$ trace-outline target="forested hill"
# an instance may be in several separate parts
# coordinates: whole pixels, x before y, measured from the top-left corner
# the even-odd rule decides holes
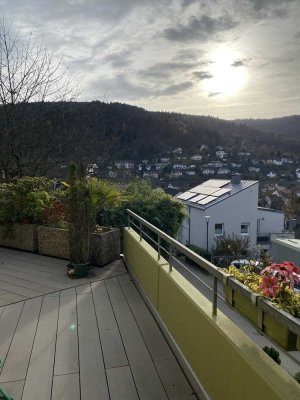
[[[260,130],[265,132],[274,133],[286,136],[300,140],[300,115],[293,115],[279,118],[267,119],[253,119],[235,120],[234,122],[238,124],[243,124],[246,126]]]
[[[284,151],[296,153],[300,151],[300,137],[283,138],[280,133],[267,133],[246,125],[207,116],[196,116],[184,114],[161,112],[151,112],[137,107],[119,103],[104,103],[96,101],[89,103],[77,103],[68,105],[70,113],[74,106],[77,110],[79,127],[85,120],[95,121],[94,134],[99,134],[101,129],[119,137],[118,148],[122,157],[134,159],[147,158],[175,148],[180,147],[191,153],[196,153],[202,144],[206,144],[213,150],[217,145],[231,147],[238,151],[253,151],[258,153],[262,146],[267,146],[270,152]]]
[[[138,107],[117,103],[105,103],[97,101],[92,102],[31,104],[26,106],[26,113],[18,112],[26,117],[22,127],[22,135],[16,143],[21,148],[24,158],[32,158],[39,151],[41,158],[63,159],[68,157],[75,147],[88,155],[93,149],[101,152],[101,148],[104,142],[114,141],[117,156],[134,160],[148,158],[181,147],[190,154],[196,154],[202,144],[208,145],[213,152],[217,145],[229,147],[236,151],[251,151],[260,155],[260,149],[271,151],[299,153],[300,149],[300,136],[291,136],[288,140],[279,133],[271,134],[246,126],[246,122],[238,123],[211,117],[162,112],[150,112]],[[5,119],[1,113],[3,110],[0,106],[0,145],[2,136],[5,131]]]

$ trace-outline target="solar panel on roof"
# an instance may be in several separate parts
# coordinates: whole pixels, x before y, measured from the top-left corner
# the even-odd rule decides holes
[[[226,185],[231,182],[230,180],[212,179],[210,179],[202,184],[202,186],[206,186],[220,188]]]
[[[194,197],[189,200],[191,202],[197,202],[197,201],[205,198],[206,197],[208,196],[205,194],[201,194],[199,195],[198,195]]]
[[[217,199],[217,197],[211,196],[207,196],[207,197],[197,202],[197,203],[201,205],[205,205]]]
[[[185,192],[177,196],[178,199],[187,200],[196,195],[196,193],[193,193],[188,191],[186,192]]]
[[[220,189],[212,194],[217,197],[223,196],[222,195],[227,193],[231,191],[230,189],[222,188],[224,189]]]
[[[219,189],[216,187],[211,187],[200,185],[198,185],[198,186],[190,190],[196,193],[202,194],[209,195],[217,191]]]

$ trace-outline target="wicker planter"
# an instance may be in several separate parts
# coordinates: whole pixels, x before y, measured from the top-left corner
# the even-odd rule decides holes
[[[38,250],[39,254],[46,255],[66,259],[70,258],[69,233],[68,229],[64,229],[44,226],[38,226],[37,228],[38,246]]]
[[[95,233],[91,235],[90,252],[90,262],[94,265],[99,266],[103,266],[119,258],[120,256],[120,233],[118,229],[112,229],[112,230],[105,232],[99,234]],[[69,232],[67,229],[62,229],[44,226],[40,226],[37,228],[38,234],[38,250],[40,254],[52,256],[66,259],[70,259]]]
[[[99,234],[95,233],[91,235],[90,256],[90,260],[93,265],[103,266],[115,260],[119,259],[120,255],[120,233],[119,229],[113,229]]]
[[[37,251],[38,246],[37,243],[37,230],[35,224],[12,224],[10,225],[0,225],[0,246],[9,247],[22,250],[31,251]]]
[[[234,308],[262,331],[275,342],[283,348],[287,350],[300,350],[300,321],[289,314],[281,310],[276,308],[269,302],[251,293],[251,291],[246,286],[239,282],[231,279],[230,281],[230,285],[224,285],[224,290],[226,301]]]

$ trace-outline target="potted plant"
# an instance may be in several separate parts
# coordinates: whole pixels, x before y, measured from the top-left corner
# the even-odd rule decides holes
[[[69,233],[69,229],[66,212],[66,208],[61,197],[61,191],[59,193],[50,205],[45,208],[42,217],[43,224],[37,227],[38,247],[38,252],[41,254],[66,259],[70,259]]]
[[[73,164],[69,166],[69,182],[66,194],[67,205],[68,207],[69,227],[70,249],[70,262],[68,274],[72,277],[83,277],[87,276],[89,268],[90,239],[94,224],[91,197],[86,178],[85,177],[85,170],[82,164]]]
[[[0,245],[15,248],[22,250],[33,251],[37,251],[37,239],[36,224],[40,223],[43,210],[51,201],[52,196],[51,193],[52,182],[45,178],[39,177],[24,177],[12,183],[5,183],[0,185]]]
[[[274,263],[265,268],[258,274],[254,272],[252,266],[246,266],[238,269],[233,266],[222,270],[230,275],[234,280],[229,278],[228,282],[224,287],[225,296],[228,303],[229,303],[276,342],[286,349],[291,350],[300,349],[300,324],[299,320],[300,314],[300,295],[293,291],[293,287],[300,279],[300,269],[291,262],[285,262],[280,264]]]

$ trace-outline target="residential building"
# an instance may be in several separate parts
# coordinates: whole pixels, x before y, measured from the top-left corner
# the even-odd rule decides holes
[[[256,245],[258,234],[268,234],[278,232],[282,232],[284,228],[284,214],[280,211],[265,209],[258,207],[258,181],[242,180],[239,175],[234,175],[231,180],[217,179],[211,179],[187,191],[176,196],[179,199],[187,206],[189,216],[186,220],[179,235],[179,240],[184,244],[192,244],[201,247],[211,249],[214,245],[214,239],[221,235],[228,234],[233,234],[240,236],[248,237],[252,245]]]

